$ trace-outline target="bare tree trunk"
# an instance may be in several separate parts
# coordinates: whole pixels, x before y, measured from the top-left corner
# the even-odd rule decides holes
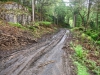
[[[32,0],[32,20],[34,23],[34,8],[35,10],[34,5],[34,0]]]
[[[88,2],[88,8],[87,19],[87,26],[89,22],[90,10],[91,6],[91,2],[92,1],[88,0],[89,4]]]

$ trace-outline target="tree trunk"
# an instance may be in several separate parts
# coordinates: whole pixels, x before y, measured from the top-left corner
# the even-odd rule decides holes
[[[35,10],[34,5],[34,0],[32,0],[32,20],[34,23],[34,8]]]
[[[85,23],[84,16],[82,16],[80,12],[78,12],[82,20],[82,23],[84,27],[86,26]]]
[[[57,26],[58,24],[58,15],[57,17]]]
[[[40,21],[42,21],[42,5],[41,3],[40,12]]]
[[[97,11],[96,22],[96,26],[98,30],[99,28],[98,22],[99,16],[99,1],[97,1]]]
[[[67,23],[69,24],[69,16],[67,19]]]
[[[76,14],[74,14],[74,27],[76,27]]]
[[[53,23],[56,24],[55,13],[54,11],[53,18]]]
[[[96,25],[96,26],[98,30],[98,12],[97,10],[97,14]]]
[[[89,22],[90,11],[91,5],[91,1],[89,0],[88,8],[87,19],[87,26]]]

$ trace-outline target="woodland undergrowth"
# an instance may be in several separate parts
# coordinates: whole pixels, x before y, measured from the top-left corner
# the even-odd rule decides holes
[[[73,38],[73,39],[71,43],[71,46],[75,53],[72,57],[73,61],[74,59],[75,64],[77,67],[77,71],[78,75],[100,75],[100,49],[99,44],[100,46],[99,41],[99,34],[98,36],[99,32],[97,34],[95,30],[94,33],[92,30],[90,33],[90,30],[84,31],[84,29],[82,28],[75,28],[73,29],[72,30],[73,35],[74,33]]]

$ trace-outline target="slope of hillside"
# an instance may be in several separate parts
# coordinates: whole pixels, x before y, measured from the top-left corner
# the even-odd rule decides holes
[[[51,22],[31,22],[31,14],[28,9],[29,8],[24,7],[24,6],[19,4],[15,2],[11,2],[10,1],[6,2],[0,2],[0,58],[1,58],[6,55],[9,54],[13,53],[12,52],[20,50],[28,45],[30,45],[34,43],[38,43],[37,42],[42,40],[38,38],[42,38],[40,37],[43,36],[47,38],[51,35],[47,35],[49,32],[49,34],[54,32],[57,28],[56,29],[55,25],[52,25]],[[43,38],[44,40],[46,39],[44,38]]]
[[[5,23],[2,21],[0,21],[0,50],[8,50],[13,49],[17,47],[18,49],[21,45],[22,46],[35,42],[35,40],[31,37],[33,37],[31,33],[28,31],[22,29],[14,26],[10,26],[10,24],[9,23]]]
[[[18,26],[10,25],[12,24],[5,21],[1,20],[0,21],[0,57],[3,58],[1,57],[7,54],[9,54],[15,51],[17,51],[27,46],[27,45],[31,45],[38,42],[38,41],[42,41],[38,38],[42,38],[40,37],[45,35],[45,36],[47,39],[49,35],[46,34],[50,34],[54,32],[56,30],[54,28],[56,27],[49,27],[41,26],[37,26],[39,27],[34,29],[36,30],[29,28],[31,27]],[[45,40],[44,37],[43,39]]]

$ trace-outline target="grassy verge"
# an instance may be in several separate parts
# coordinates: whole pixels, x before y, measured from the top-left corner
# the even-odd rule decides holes
[[[9,22],[9,25],[12,26],[20,28],[26,30],[24,29],[28,29],[26,27],[21,25],[22,24],[16,23]]]
[[[88,74],[86,66],[84,66],[80,63],[79,62],[75,62],[76,65],[78,70],[77,73],[77,75],[89,75],[89,72]]]
[[[77,75],[90,75],[88,72],[88,70],[84,62],[85,62],[86,58],[86,56],[87,52],[83,50],[82,46],[80,45],[76,45],[75,47],[75,45],[71,43],[71,45],[73,49],[75,52],[73,56],[74,63],[77,67]]]
[[[38,42],[38,38],[41,38],[42,36],[47,37],[45,36],[49,37],[48,33],[49,34],[51,34],[55,32],[56,31],[57,31],[55,27],[57,26],[54,26],[54,28],[51,24],[50,26],[52,27],[46,26],[39,25],[39,23],[37,22],[33,23],[29,25],[22,25],[18,23],[10,23],[12,22],[9,23],[5,21],[1,20],[0,21],[0,40],[1,38],[0,43],[0,48],[1,52],[3,50],[10,50],[8,51],[18,49],[19,50],[21,48],[27,46],[25,45],[30,45],[34,43]]]
[[[74,39],[72,43],[71,44],[72,47],[75,52],[74,56],[73,54],[73,59],[75,63],[75,64],[77,67],[77,74],[80,75],[100,75],[100,57],[99,59],[100,55],[100,48],[95,42],[95,46],[94,43],[95,41],[89,36],[81,31],[78,30],[74,31],[75,36],[74,34]],[[83,72],[81,72],[82,69]]]
[[[55,27],[53,27],[51,22],[44,21],[40,21],[38,22],[33,22],[29,25],[24,26],[18,23],[13,23],[9,22],[9,25],[12,26],[17,27],[23,30],[28,30],[32,32],[35,38],[38,38],[47,33],[52,33],[56,31],[58,29]]]

